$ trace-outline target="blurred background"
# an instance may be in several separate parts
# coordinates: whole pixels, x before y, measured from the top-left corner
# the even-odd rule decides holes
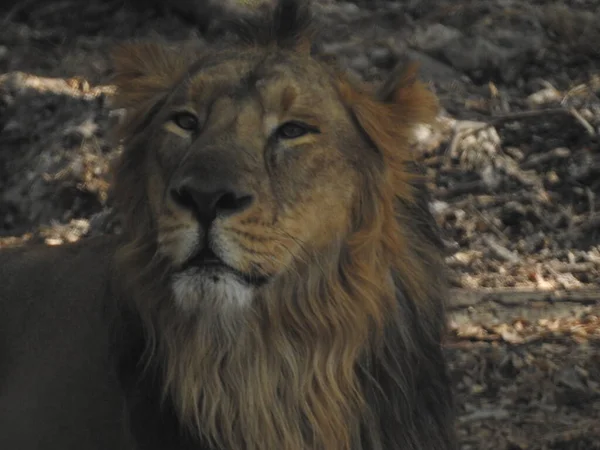
[[[599,0],[569,0],[557,3],[540,0],[469,0],[339,1],[315,0],[313,6],[320,32],[317,43],[319,51],[338,60],[345,69],[371,82],[383,78],[398,62],[419,61],[421,76],[439,97],[443,108],[435,126],[418,128],[413,145],[427,172],[432,199],[431,208],[443,232],[452,287],[450,332],[446,343],[459,410],[459,432],[462,450],[600,449],[600,19]],[[118,232],[118,224],[111,219],[108,168],[119,151],[108,140],[108,130],[119,114],[110,108],[110,69],[107,56],[112,44],[135,38],[182,40],[193,38],[205,45],[222,38],[221,21],[233,15],[254,14],[272,0],[129,0],[4,0],[0,6],[0,247],[35,239],[55,246],[96,233]]]

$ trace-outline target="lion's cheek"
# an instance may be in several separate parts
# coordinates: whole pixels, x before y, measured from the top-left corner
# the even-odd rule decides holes
[[[201,242],[202,234],[200,228],[195,220],[182,214],[181,217],[171,216],[163,216],[159,218],[158,223],[157,248],[159,253],[170,261],[175,266],[180,266],[195,252]]]
[[[296,209],[293,220],[288,220],[288,229],[290,233],[302,238],[312,250],[319,251],[347,233],[351,212],[351,205],[354,189],[351,184],[340,184],[332,185],[324,184],[313,190]]]
[[[156,161],[146,161],[144,169],[147,173],[146,190],[146,195],[154,218],[158,221],[163,211],[165,184],[164,180],[161,174],[162,170],[158,165]]]
[[[296,251],[295,244],[292,239],[287,243],[283,236],[276,238],[271,238],[268,242],[248,240],[242,242],[216,227],[211,233],[211,239],[224,262],[230,266],[244,273],[266,277],[270,278],[286,271],[292,265],[292,257]]]

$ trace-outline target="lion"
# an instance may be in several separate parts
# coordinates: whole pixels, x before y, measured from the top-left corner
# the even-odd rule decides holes
[[[123,226],[122,234],[91,237],[57,247],[27,245],[0,251],[0,448],[25,449],[366,450],[455,450],[452,389],[443,352],[445,283],[441,241],[427,205],[427,194],[409,145],[414,125],[433,121],[438,109],[435,96],[416,79],[416,69],[398,70],[379,87],[358,82],[311,51],[310,9],[297,0],[282,0],[266,19],[253,18],[230,24],[238,42],[197,49],[145,42],[123,44],[114,51],[115,106],[126,111],[116,133],[123,149],[114,171],[114,206]]]

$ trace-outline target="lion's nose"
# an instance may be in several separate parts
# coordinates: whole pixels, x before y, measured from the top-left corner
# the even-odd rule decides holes
[[[171,189],[170,193],[174,201],[180,206],[189,210],[196,215],[203,225],[207,226],[219,216],[227,216],[236,214],[242,212],[250,206],[254,199],[253,195],[243,191],[229,187],[225,184],[206,182],[199,180],[187,179],[180,183],[175,187]]]

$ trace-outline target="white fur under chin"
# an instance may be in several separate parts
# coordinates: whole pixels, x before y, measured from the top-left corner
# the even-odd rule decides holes
[[[225,272],[214,273],[204,273],[200,269],[190,268],[181,273],[174,275],[172,285],[176,304],[184,311],[192,312],[201,309],[209,308],[214,311],[214,308],[225,310],[232,308],[237,309],[246,307],[250,304],[253,296],[253,287],[240,280],[233,274]]]

